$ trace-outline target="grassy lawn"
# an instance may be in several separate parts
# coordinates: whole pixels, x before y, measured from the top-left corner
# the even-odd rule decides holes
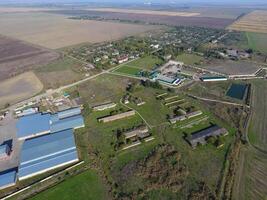
[[[126,65],[124,66],[123,66],[118,69],[113,72],[115,72],[119,73],[133,76],[137,76],[138,74],[141,70],[140,68],[130,67]]]
[[[263,53],[267,53],[267,34],[262,33],[258,33],[246,32],[246,36],[248,41],[248,44],[249,48],[253,49],[255,51],[259,51]]]
[[[31,198],[33,200],[52,200],[56,199],[69,200],[75,199],[80,200],[86,199],[91,200],[99,199],[98,200],[104,199],[103,200],[107,199],[107,191],[106,193],[105,188],[102,184],[100,179],[96,173],[97,172],[91,171],[87,171],[85,172],[73,177],[67,179],[63,182]]]
[[[148,56],[135,60],[134,61],[127,64],[127,66],[130,66],[146,70],[152,70],[156,65],[160,65],[163,64],[163,61],[159,58],[157,56],[153,56],[152,55]]]
[[[200,64],[200,63],[203,59],[202,57],[194,54],[189,54],[183,53],[185,54],[178,55],[176,58],[177,61],[179,61],[183,62],[187,65],[193,65]]]

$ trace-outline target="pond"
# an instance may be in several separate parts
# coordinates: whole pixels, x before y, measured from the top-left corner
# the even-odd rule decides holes
[[[228,91],[227,90],[227,94],[226,95],[228,96],[236,99],[243,100],[246,93],[246,92],[248,85],[246,84],[232,84]]]

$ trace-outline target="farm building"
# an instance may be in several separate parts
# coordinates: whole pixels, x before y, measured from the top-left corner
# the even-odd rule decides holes
[[[201,81],[206,82],[221,81],[226,81],[229,79],[227,77],[223,76],[204,76],[200,78]]]
[[[15,185],[17,178],[17,169],[11,169],[7,170],[0,172],[0,189],[1,189]]]
[[[21,154],[21,158],[19,167],[18,171],[18,175],[19,181],[47,171],[72,163],[77,162],[78,160],[77,149],[76,151],[75,141],[72,129],[68,129],[63,131],[51,134],[45,135],[35,138],[30,139],[25,141],[22,147]]]
[[[162,75],[158,75],[155,79],[163,83],[166,83],[172,85],[178,85],[180,84],[182,80],[179,78],[173,78],[166,76]]]
[[[143,138],[144,138],[150,135],[149,133],[148,135],[149,129],[145,126],[141,126],[143,127],[140,127],[136,129],[126,132],[123,133],[123,134],[125,138],[125,140],[136,137]]]
[[[18,121],[16,126],[17,128],[17,135],[19,139],[25,139],[42,135],[50,133],[50,119],[51,115],[50,114],[46,114],[39,113],[35,114],[21,117]]]
[[[38,113],[31,115],[20,117],[17,123],[17,135],[20,140],[27,139],[39,136],[50,133],[52,133],[68,129],[74,129],[84,127],[83,117],[81,116],[81,112],[80,108],[74,108],[66,110],[54,114],[46,113],[48,114]]]
[[[105,117],[101,118],[98,119],[99,122],[103,122],[104,123],[113,121],[121,119],[135,115],[135,111],[131,110],[132,111],[129,111],[115,115]]]
[[[174,117],[174,118],[169,119],[169,121],[172,125],[173,124],[177,122],[192,118],[203,114],[203,112],[201,111],[193,111],[195,112],[188,113],[184,115]]]
[[[187,138],[188,141],[194,149],[198,144],[202,144],[202,145],[206,144],[206,139],[209,137],[219,136],[228,134],[228,131],[224,128],[222,128],[216,125],[210,127],[206,129],[205,129],[193,134]]]
[[[93,109],[95,111],[101,111],[112,108],[116,107],[117,104],[113,103],[105,103],[107,104],[103,104],[96,106],[94,106]]]

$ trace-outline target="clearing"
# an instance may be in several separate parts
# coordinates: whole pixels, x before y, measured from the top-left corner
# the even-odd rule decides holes
[[[188,54],[185,53],[178,55],[176,58],[177,61],[184,62],[184,64],[189,65],[199,65],[204,59],[203,57],[193,54]]]
[[[70,200],[75,199],[84,199],[93,200],[97,199],[100,200],[104,200],[108,198],[107,195],[107,191],[105,191],[105,186],[102,184],[100,179],[95,171],[87,171],[73,177],[67,179],[63,182],[29,199],[36,200],[58,199]]]
[[[42,91],[43,87],[43,85],[33,72],[28,72],[21,74],[13,78],[8,79],[4,81],[0,82],[0,86],[1,88],[5,88],[5,90],[0,90],[0,107],[2,107],[8,104],[12,104],[29,98]]]
[[[0,14],[0,25],[1,27],[0,34],[6,35],[53,49],[55,49],[87,42],[90,43],[95,43],[119,39],[128,36],[146,32],[158,28],[158,26],[150,26],[105,22],[89,20],[74,20],[70,19],[66,16],[44,13],[32,12],[34,13],[18,13]]]
[[[256,10],[242,17],[229,26],[228,29],[232,30],[243,31],[252,32],[267,33],[267,11],[261,10]]]

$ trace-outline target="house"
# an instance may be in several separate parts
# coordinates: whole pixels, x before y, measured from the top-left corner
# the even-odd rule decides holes
[[[116,107],[116,105],[118,104],[114,103],[110,102],[112,103],[107,103],[95,106],[93,108],[94,111],[101,111]]]
[[[98,119],[98,122],[102,122],[105,123],[121,119],[132,116],[136,114],[134,110],[130,110],[132,111],[129,111],[122,113],[114,115],[101,118]]]
[[[124,55],[126,56],[119,56],[117,59],[117,63],[120,64],[121,64],[128,61],[129,60],[128,56]]]
[[[187,140],[191,145],[194,149],[198,144],[202,144],[202,145],[206,144],[206,140],[208,137],[212,137],[224,135],[228,134],[228,131],[224,128],[222,128],[216,125],[214,125],[210,127],[197,132],[192,134],[191,136],[187,137]]]
[[[32,138],[25,141],[22,146],[20,162],[18,170],[18,179],[21,180],[37,175],[56,168],[76,162],[79,160],[75,144],[75,141],[72,129],[62,131],[51,134],[44,135],[36,138]]]

